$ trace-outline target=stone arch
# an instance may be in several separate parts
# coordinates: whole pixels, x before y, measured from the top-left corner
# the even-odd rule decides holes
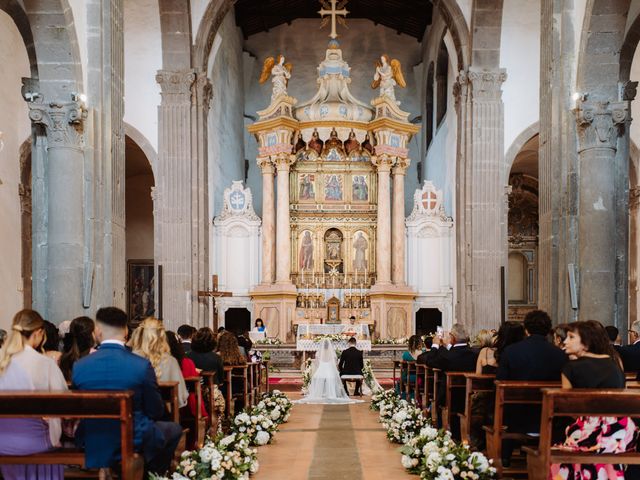
[[[124,122],[125,135],[135,142],[139,148],[143,151],[149,162],[155,179],[157,176],[156,171],[157,157],[157,153],[146,137],[137,129],[128,123]]]
[[[513,142],[505,154],[505,171],[508,177],[510,170],[517,155],[526,143],[539,133],[540,128],[539,121],[536,121],[520,133]]]
[[[619,76],[622,83],[630,80],[631,70],[634,55],[638,45],[640,42],[640,14],[634,20],[626,34],[620,52],[620,65]]]
[[[11,17],[22,37],[29,59],[31,74],[33,78],[38,78],[38,71],[37,58],[31,26],[26,12],[21,4],[16,0],[0,0],[0,10],[4,11]]]

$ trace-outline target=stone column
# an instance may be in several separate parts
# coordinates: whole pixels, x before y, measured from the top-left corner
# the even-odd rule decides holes
[[[183,71],[159,71],[156,78],[161,88],[162,99],[158,111],[159,117],[158,122],[159,136],[156,193],[159,204],[157,221],[161,242],[154,249],[159,253],[155,263],[163,265],[163,319],[168,328],[173,329],[183,323],[192,323],[199,327],[194,318],[194,305],[197,311],[197,285],[193,285],[192,272],[192,255],[198,255],[193,251],[192,236],[192,180],[194,173],[192,169],[191,127],[192,89],[197,74],[191,70]]]
[[[392,280],[395,285],[406,285],[405,276],[405,215],[404,206],[405,191],[404,187],[406,170],[410,164],[410,159],[399,159],[393,169],[393,214],[392,219],[393,223],[392,228]]]
[[[52,102],[48,104],[29,103],[29,116],[34,124],[45,126],[47,137],[47,173],[46,177],[47,208],[45,213],[47,220],[46,301],[44,310],[39,313],[56,324],[84,313],[83,300],[84,242],[83,173],[83,133],[82,126],[85,113],[78,102]]]
[[[595,319],[606,325],[613,323],[615,317],[616,291],[616,200],[615,158],[618,139],[627,118],[627,103],[591,100],[580,103],[575,110],[577,124],[579,161],[578,192],[578,234],[579,242],[578,282],[579,320]]]
[[[279,154],[274,160],[277,171],[277,229],[276,238],[277,244],[276,267],[276,283],[281,284],[290,284],[291,260],[290,216],[289,211],[289,177],[290,165],[293,163],[294,157],[288,154]]]
[[[274,281],[275,247],[275,223],[274,200],[274,166],[268,158],[258,158],[258,164],[261,169],[262,175],[263,213],[262,214],[262,273],[261,282],[265,285],[271,285]]]
[[[500,267],[506,264],[506,247],[507,239],[503,237],[503,228],[504,188],[506,181],[504,170],[504,109],[501,97],[501,85],[506,79],[505,69],[480,69],[470,68],[468,75],[472,87],[471,116],[471,156],[469,166],[470,175],[466,180],[470,185],[470,195],[467,199],[468,213],[470,220],[470,228],[466,231],[470,245],[471,278],[470,293],[472,304],[471,316],[460,320],[468,322],[473,321],[474,329],[487,328],[494,328],[499,325],[501,318],[501,288]]]
[[[391,251],[391,220],[390,197],[390,173],[394,160],[387,155],[382,155],[374,157],[373,161],[377,168],[378,178],[378,201],[377,224],[377,242],[376,280],[376,284],[382,286],[390,283]],[[404,203],[404,196],[402,200]]]

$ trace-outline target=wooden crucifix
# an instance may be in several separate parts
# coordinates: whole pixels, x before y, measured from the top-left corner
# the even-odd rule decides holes
[[[219,297],[228,297],[233,296],[232,292],[224,292],[218,291],[218,275],[212,275],[212,290],[198,291],[198,297],[208,297],[212,298],[212,303],[213,311],[212,309],[213,328],[214,332],[217,332],[218,326],[217,305],[216,300]]]

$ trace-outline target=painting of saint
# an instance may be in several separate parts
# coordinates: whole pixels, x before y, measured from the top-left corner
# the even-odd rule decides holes
[[[325,177],[325,184],[324,191],[326,200],[335,201],[341,201],[343,198],[342,182],[342,178],[338,175],[332,174]]]
[[[366,271],[367,267],[366,251],[368,248],[368,242],[364,236],[362,232],[358,231],[353,246],[355,251],[354,262],[354,271],[359,272]]]
[[[302,272],[305,270],[310,271],[313,267],[313,240],[310,231],[306,230],[304,233],[301,242],[300,250],[299,255],[299,266]]]
[[[154,298],[154,267],[153,260],[130,260],[128,263],[128,286],[129,308],[129,315],[132,320],[140,320],[155,313]]]
[[[352,180],[352,199],[355,201],[368,201],[368,187],[367,183],[366,176],[362,175],[355,175]]]
[[[302,200],[312,200],[315,198],[314,183],[314,174],[304,174],[300,176],[299,199]]]

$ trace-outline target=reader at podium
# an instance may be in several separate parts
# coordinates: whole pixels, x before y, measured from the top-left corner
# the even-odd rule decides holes
[[[262,319],[257,317],[254,324],[254,328],[249,332],[249,338],[254,342],[265,339],[266,337],[266,328]]]

